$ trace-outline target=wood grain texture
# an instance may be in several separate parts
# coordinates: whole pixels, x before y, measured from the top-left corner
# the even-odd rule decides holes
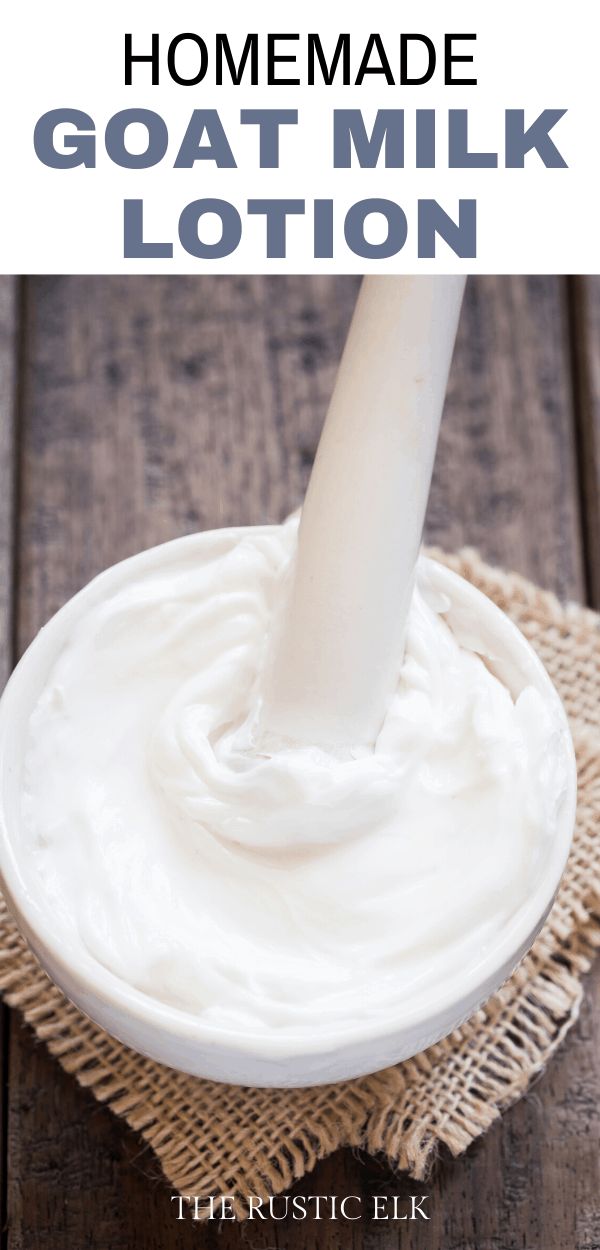
[[[101,568],[139,548],[210,525],[280,519],[302,498],[357,287],[354,278],[42,278],[28,281],[20,489],[18,639],[21,649],[58,605]],[[199,1230],[188,1221],[178,1224],[152,1158],[123,1126],[75,1085],[15,1019],[11,1031],[7,1250],[159,1249],[193,1246],[227,1250],[246,1244],[259,1248],[408,1247],[419,1250],[589,1250],[600,1243],[598,1211],[598,1013],[590,996],[579,1025],[538,1086],[459,1162],[441,1161],[427,1186],[392,1177],[377,1163],[340,1151],[295,1188],[303,1194],[360,1194],[367,1209],[373,1194],[429,1193],[430,1224],[293,1221]],[[427,536],[443,546],[477,545],[488,558],[514,566],[566,595],[583,596],[584,582],[569,308],[563,279],[479,278],[468,286],[428,517]]]
[[[17,458],[16,437],[17,363],[19,283],[17,278],[2,276],[0,280],[0,690],[4,687],[12,665],[13,635],[13,554],[15,542],[14,522],[15,518],[14,471]],[[7,1151],[6,1140],[9,1016],[7,1009],[0,1003],[0,1238],[6,1217],[6,1165]]]
[[[427,520],[427,536],[449,550],[465,544],[479,547],[486,559],[521,571],[563,596],[580,596],[583,590],[583,567],[580,543],[577,467],[572,429],[573,411],[569,333],[564,284],[551,276],[484,278],[468,282],[440,441]]]

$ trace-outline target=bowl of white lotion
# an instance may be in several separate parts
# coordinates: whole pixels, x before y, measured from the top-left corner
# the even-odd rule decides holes
[[[8,905],[46,971],[78,1007],[122,1042],[163,1063],[200,1077],[256,1086],[300,1086],[348,1079],[407,1058],[451,1032],[503,983],[533,942],[552,904],[570,848],[575,813],[576,773],[570,732],[558,694],[531,647],[505,615],[472,585],[431,559],[419,558],[400,676],[375,743],[343,755],[288,743],[267,753],[256,747],[256,720],[265,647],[297,538],[295,521],[281,526],[238,528],[189,536],[142,553],[105,571],[68,602],[42,630],[18,664],[0,702],[0,873]]]

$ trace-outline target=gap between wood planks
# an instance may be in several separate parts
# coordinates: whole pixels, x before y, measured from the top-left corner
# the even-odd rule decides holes
[[[24,280],[11,276],[0,276],[0,580],[0,689],[2,689],[17,659],[16,635],[17,576],[19,472],[18,431],[21,390],[22,334],[21,302],[24,291]],[[7,1149],[8,1133],[9,1045],[10,1013],[4,1003],[0,1003],[0,1244],[3,1249],[7,1245],[8,1229],[7,1191],[8,1153]]]
[[[600,610],[600,277],[576,275],[566,278],[568,315],[575,424],[575,441],[579,487],[580,517],[587,601],[590,606]]]

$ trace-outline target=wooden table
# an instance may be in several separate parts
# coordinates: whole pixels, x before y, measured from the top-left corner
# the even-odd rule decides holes
[[[0,281],[0,649],[4,674],[44,621],[99,569],[141,548],[204,527],[282,519],[302,498],[356,291],[353,278],[51,278]],[[178,1223],[154,1160],[132,1133],[65,1075],[15,1015],[3,1014],[2,1035],[3,1246],[8,1250],[167,1250],[171,1247],[366,1247],[409,1247],[421,1250],[592,1250],[600,1245],[598,1152],[599,1124],[600,977],[589,977],[580,1021],[542,1079],[462,1160],[441,1159],[429,1184],[419,1186],[345,1150],[321,1164],[297,1191],[312,1194],[429,1193],[429,1224],[314,1223],[215,1228]],[[600,607],[600,290],[591,279],[485,277],[469,282],[428,515],[427,537],[447,548],[472,543],[490,559],[521,570],[557,592]]]

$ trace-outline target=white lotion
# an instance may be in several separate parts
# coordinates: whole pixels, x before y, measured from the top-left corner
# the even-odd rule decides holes
[[[128,564],[127,582],[86,610],[72,629],[29,721],[23,796],[23,862],[28,888],[60,936],[65,951],[84,948],[98,962],[147,994],[242,1034],[312,1037],[322,1028],[386,1019],[398,1004],[422,1002],[456,972],[472,970],[522,908],[539,877],[565,782],[564,729],[532,687],[515,701],[474,650],[478,621],[471,621],[469,646],[461,646],[444,619],[449,603],[431,590],[425,562],[420,568],[408,618],[404,663],[375,744],[344,760],[316,747],[291,746],[261,757],[249,751],[265,643],[296,546],[296,525],[209,534],[137,558]]]
[[[264,744],[279,738],[337,748],[372,743],[381,727],[402,659],[405,628],[428,496],[439,427],[464,286],[462,276],[366,277],[360,292],[303,507],[296,561],[290,576],[285,610],[276,627],[266,674],[261,730]]]

